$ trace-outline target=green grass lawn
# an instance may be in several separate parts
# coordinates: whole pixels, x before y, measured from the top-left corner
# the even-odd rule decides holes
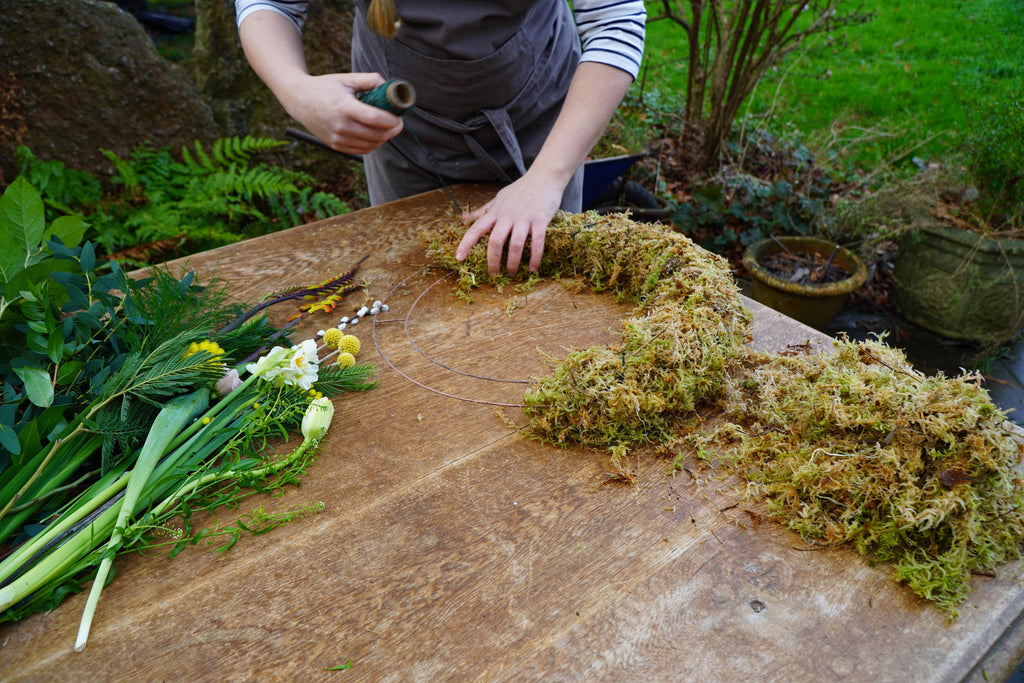
[[[872,0],[859,4],[851,0],[840,6],[840,11],[859,10],[874,13],[873,21],[815,37],[768,74],[748,103],[750,114],[761,115],[771,111],[770,130],[796,133],[815,150],[829,154],[835,161],[871,168],[881,163],[908,162],[913,156],[932,158],[945,155],[956,148],[957,132],[965,127],[972,102],[1024,89],[1024,0],[910,0],[896,4]],[[643,86],[646,92],[658,91],[660,102],[672,103],[674,93],[682,92],[685,82],[685,37],[681,30],[665,20],[648,25],[647,63]],[[649,13],[657,13],[656,5],[649,2]]]

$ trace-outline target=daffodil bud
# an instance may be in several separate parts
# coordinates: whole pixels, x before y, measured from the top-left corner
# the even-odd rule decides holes
[[[320,397],[312,400],[305,412],[301,425],[301,433],[305,439],[321,439],[326,433],[333,417],[334,409],[334,403],[327,397]]]

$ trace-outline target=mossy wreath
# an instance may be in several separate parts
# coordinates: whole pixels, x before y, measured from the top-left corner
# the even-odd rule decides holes
[[[576,351],[557,364],[553,374],[537,381],[524,397],[534,430],[557,443],[574,442],[597,447],[620,447],[669,438],[680,418],[691,417],[696,406],[721,396],[729,368],[745,354],[752,316],[743,304],[725,260],[702,249],[683,236],[659,226],[634,222],[624,215],[570,214],[559,214],[546,232],[544,257],[537,276],[583,280],[597,292],[608,291],[636,305],[633,315],[624,321],[620,344]],[[501,284],[509,279],[487,275],[486,250],[479,244],[462,264],[454,260],[455,248],[464,233],[464,226],[454,225],[428,236],[428,255],[440,265],[457,270],[464,289],[486,282]]]
[[[836,340],[834,353],[796,356],[757,353],[747,348],[752,322],[725,261],[663,226],[634,222],[624,215],[557,214],[546,234],[544,259],[537,277],[583,280],[595,291],[610,291],[636,305],[617,344],[572,352],[528,390],[523,400],[534,431],[555,443],[573,442],[611,449],[614,461],[636,444],[689,442],[698,457],[728,464],[748,481],[748,495],[813,544],[850,544],[873,562],[892,562],[895,578],[954,617],[969,592],[971,575],[1021,557],[1024,541],[1024,489],[1019,470],[1024,454],[1024,440],[991,400],[976,374],[926,376],[912,367],[902,352],[875,341]],[[487,275],[485,246],[479,244],[461,264],[453,256],[466,227],[454,220],[427,235],[429,257],[459,273],[461,288],[508,283],[508,277]],[[718,411],[726,422],[708,433],[694,412],[702,405]]]

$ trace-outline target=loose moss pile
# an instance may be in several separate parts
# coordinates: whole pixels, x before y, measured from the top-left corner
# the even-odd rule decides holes
[[[838,341],[835,353],[794,358],[762,356],[737,382],[731,383],[722,406],[732,421],[712,434],[692,438],[699,451],[731,458],[749,482],[749,492],[806,538],[829,545],[850,542],[873,562],[893,562],[896,578],[952,614],[968,595],[971,572],[988,572],[1007,560],[1020,557],[1024,526],[1024,498],[1018,473],[1022,443],[1007,431],[1004,416],[992,403],[977,376],[927,377],[912,368],[901,352],[875,342]]]
[[[559,215],[548,230],[540,276],[584,279],[595,291],[612,291],[637,307],[624,323],[620,344],[573,352],[530,388],[524,399],[533,430],[555,443],[573,442],[610,449],[614,456],[637,444],[687,439],[704,458],[727,462],[748,481],[748,493],[807,540],[828,545],[850,543],[873,562],[893,562],[896,578],[955,617],[957,605],[968,596],[970,575],[1020,557],[1024,538],[1024,495],[1019,473],[1024,447],[974,376],[928,377],[913,369],[901,353],[876,342],[837,341],[835,353],[796,357],[759,354],[747,349],[751,320],[725,262],[663,227],[636,223],[623,216]],[[429,235],[428,253],[441,265],[458,270],[463,288],[507,279],[487,276],[485,249],[481,244],[460,265],[452,256],[465,228],[455,223]],[[725,415],[727,421],[708,435],[696,429],[695,411],[704,405]]]

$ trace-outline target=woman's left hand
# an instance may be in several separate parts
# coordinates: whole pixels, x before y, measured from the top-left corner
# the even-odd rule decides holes
[[[462,218],[465,223],[472,223],[457,248],[456,259],[463,262],[472,248],[484,235],[489,233],[487,252],[488,272],[492,275],[500,274],[502,255],[507,242],[508,248],[506,271],[511,277],[518,271],[528,238],[530,243],[529,269],[534,272],[540,267],[546,230],[561,202],[564,184],[536,173],[528,173],[499,191],[494,199],[473,211],[464,213]]]
[[[456,260],[465,260],[471,248],[486,234],[490,233],[487,251],[488,270],[491,275],[500,274],[503,248],[508,244],[506,271],[512,276],[518,271],[526,241],[530,240],[529,269],[534,272],[540,267],[547,227],[561,203],[563,191],[601,134],[632,81],[632,75],[615,67],[590,61],[579,64],[558,117],[536,158],[523,176],[500,191],[492,201],[475,211],[464,214],[463,220],[472,224],[457,248]]]

